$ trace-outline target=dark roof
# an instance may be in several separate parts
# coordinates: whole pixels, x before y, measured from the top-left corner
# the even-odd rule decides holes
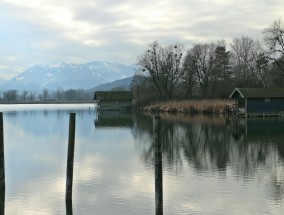
[[[94,100],[132,100],[133,98],[133,93],[130,91],[96,91],[94,96]]]
[[[284,88],[236,88],[231,94],[229,97],[230,98],[235,98],[239,96],[243,98],[284,98]]]

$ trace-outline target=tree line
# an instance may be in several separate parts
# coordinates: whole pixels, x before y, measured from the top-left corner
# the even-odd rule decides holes
[[[275,87],[284,87],[284,28],[281,20],[276,20],[268,27],[262,31],[263,40],[255,40],[247,36],[243,36],[239,38],[234,38],[228,46],[224,40],[210,43],[196,43],[190,49],[186,50],[183,44],[175,43],[166,46],[162,46],[158,41],[152,42],[142,55],[138,57],[137,63],[140,67],[135,76],[132,83],[132,89],[136,98],[140,103],[147,102],[154,100],[166,100],[196,98],[227,98],[231,92],[236,87],[258,87],[262,88]]]
[[[0,99],[4,102],[16,102],[14,101],[23,102],[33,102],[38,101],[42,102],[63,101],[92,101],[94,93],[85,91],[82,89],[72,89],[64,90],[63,88],[59,87],[58,86],[57,90],[53,90],[43,89],[41,93],[39,93],[31,91],[23,90],[25,91],[19,91],[15,89],[4,91],[0,97]]]

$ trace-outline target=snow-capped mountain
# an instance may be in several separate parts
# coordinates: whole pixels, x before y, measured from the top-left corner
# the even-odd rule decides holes
[[[9,89],[26,90],[36,90],[34,91],[45,89],[56,89],[59,87],[65,89],[87,89],[106,83],[132,76],[134,75],[136,67],[132,65],[130,66],[126,66],[121,64],[106,62],[97,61],[84,64],[69,64],[63,63],[57,66],[43,65],[36,65],[23,72],[19,75],[8,81],[0,87],[0,89],[5,90]]]

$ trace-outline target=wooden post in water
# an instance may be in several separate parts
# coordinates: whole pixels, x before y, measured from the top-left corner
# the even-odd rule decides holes
[[[5,170],[4,153],[4,137],[3,120],[3,114],[4,113],[0,112],[0,215],[4,215],[5,213]]]
[[[65,203],[66,201],[66,215],[73,215],[72,200],[72,198],[66,198],[65,201],[66,199]]]
[[[5,190],[5,170],[4,153],[4,139],[3,118],[3,114],[4,113],[0,112],[0,192],[6,191]]]
[[[1,191],[0,194],[0,215],[5,215],[5,190],[3,191]]]
[[[153,126],[155,155],[155,203],[156,215],[163,215],[163,182],[162,165],[162,161],[161,132],[161,122],[160,116],[154,116],[153,119]]]
[[[72,193],[73,175],[73,171],[74,157],[75,139],[75,119],[76,113],[70,113],[69,126],[69,133],[68,146],[67,169],[66,188],[66,194],[65,198],[68,199],[72,199]]]

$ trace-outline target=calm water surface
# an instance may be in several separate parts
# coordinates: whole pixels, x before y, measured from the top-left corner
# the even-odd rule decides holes
[[[0,111],[4,112],[5,167],[6,173],[6,189],[4,202],[6,215],[22,214],[66,215],[65,192],[69,113],[76,112],[76,144],[75,148],[72,211],[75,215],[103,214],[155,214],[155,173],[152,116],[137,114],[115,113],[96,113],[92,105],[34,106],[0,106]],[[207,116],[176,116],[162,115],[163,191],[164,214],[284,214],[284,120],[279,118],[238,120]]]

